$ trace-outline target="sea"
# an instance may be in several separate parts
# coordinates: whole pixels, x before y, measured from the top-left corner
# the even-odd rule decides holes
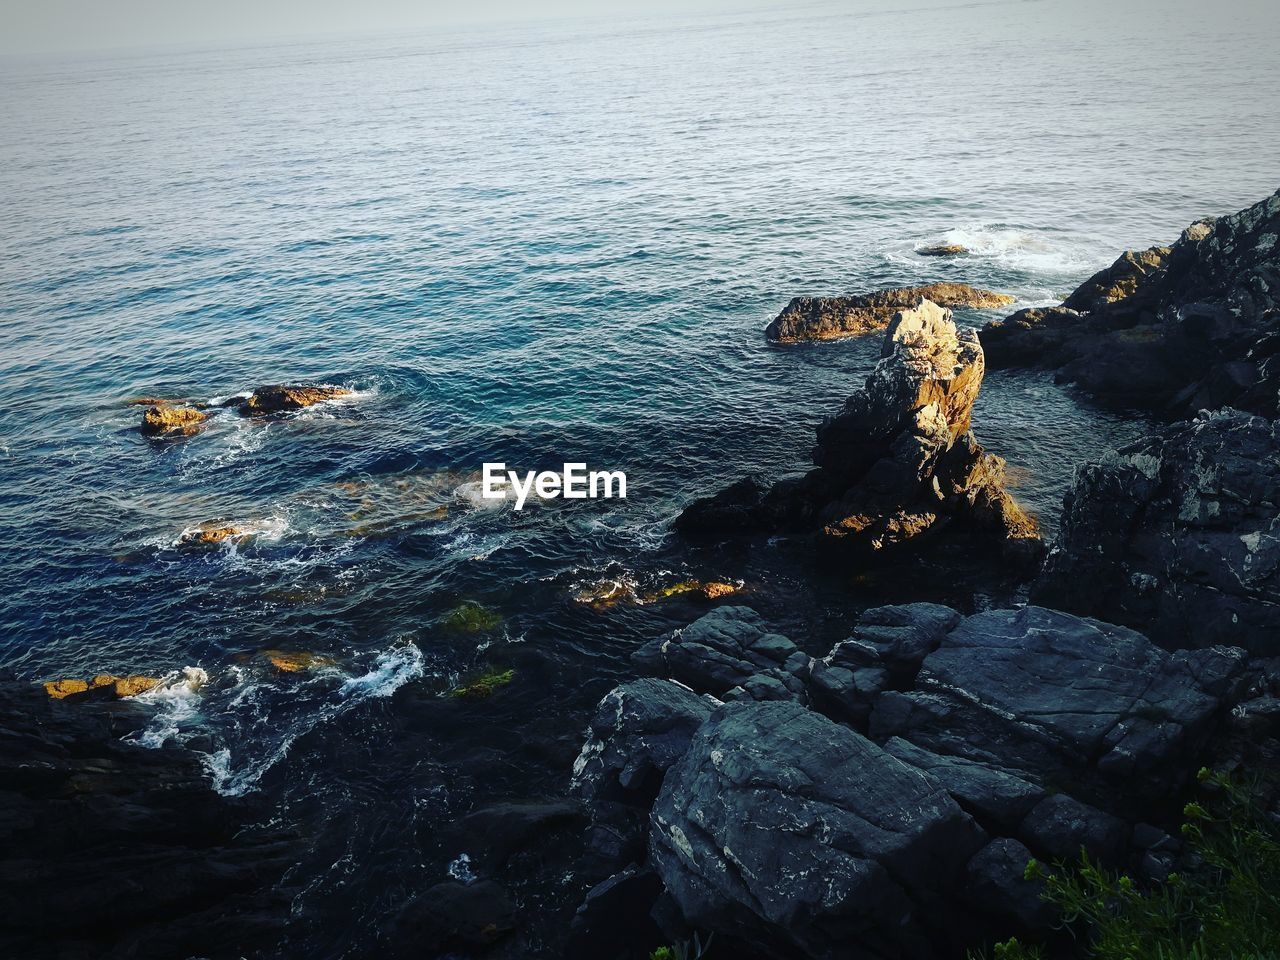
[[[237,46],[9,59],[0,64],[0,667],[30,681],[108,673],[159,676],[141,746],[183,742],[205,755],[214,790],[265,801],[275,823],[306,835],[283,957],[375,957],[398,905],[435,882],[472,872],[451,825],[488,803],[562,797],[593,704],[632,671],[631,651],[694,620],[710,607],[694,595],[654,596],[694,578],[742,585],[740,598],[811,653],[822,654],[868,605],[939,598],[967,609],[1018,599],[975,592],[962,571],[839,570],[786,543],[684,544],[670,528],[681,507],[750,473],[778,476],[806,468],[817,424],[859,386],[879,354],[879,337],[779,348],[762,331],[790,298],[946,280],[1012,293],[1020,306],[1053,304],[1124,250],[1171,242],[1190,221],[1240,209],[1280,187],[1280,65],[1275,8],[1249,3],[870,0],[745,10],[577,19]],[[1009,461],[1013,492],[1052,535],[1075,466],[1154,429],[1148,415],[1100,407],[1040,371],[989,371],[974,417],[979,440]],[[342,385],[351,394],[281,418],[247,419],[220,408],[194,436],[160,441],[140,435],[141,397],[210,403],[276,382]],[[550,501],[518,510],[477,496],[484,462],[537,471],[573,462],[627,473],[627,499]],[[582,885],[569,865],[553,863],[517,887],[526,956],[556,956]],[[200,524],[233,525],[250,534],[200,549],[182,543]],[[963,243],[970,256],[937,260],[915,252],[933,243]],[[488,698],[453,695],[484,674],[499,678]],[[308,654],[300,671],[279,670],[270,651]],[[957,322],[974,327],[1010,311],[956,311]]]

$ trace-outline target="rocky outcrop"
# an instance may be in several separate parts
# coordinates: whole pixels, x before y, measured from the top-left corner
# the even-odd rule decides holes
[[[633,655],[633,662],[647,672],[675,680],[692,688],[723,699],[775,700],[804,698],[809,660],[789,639],[771,631],[754,610],[740,606],[725,606],[707,614],[672,636],[651,642]]]
[[[648,879],[655,873],[679,917],[663,925],[668,937],[690,928],[744,938],[766,956],[922,958],[953,957],[965,945],[1016,932],[1044,933],[1057,917],[1039,897],[1043,881],[1023,871],[1030,858],[1075,860],[1080,854],[1141,877],[1161,878],[1174,868],[1180,844],[1156,823],[1174,824],[1207,738],[1231,717],[1246,688],[1267,719],[1275,671],[1247,669],[1244,651],[1230,647],[1168,653],[1131,629],[1037,607],[988,611],[966,617],[947,607],[921,603],[868,610],[850,637],[809,667],[808,699],[716,701],[671,683],[627,684],[605,697],[579,762],[580,782],[604,785],[630,802],[626,850],[614,847],[614,877],[600,886],[600,904],[622,887],[641,891],[660,917]],[[733,673],[716,673],[729,642],[691,643],[685,679],[700,692],[721,691],[757,664],[736,665]],[[745,621],[753,635],[769,635],[763,621],[723,608],[677,635],[736,637]],[[620,770],[645,789],[621,789]],[[648,819],[635,813],[650,803]]]
[[[937,244],[916,248],[916,255],[932,257],[950,257],[966,255],[970,253],[968,248],[960,244]]]
[[[791,702],[725,704],[703,725],[683,758],[670,769],[653,810],[649,852],[662,880],[689,923],[700,929],[754,932],[753,940],[813,957],[872,958],[932,955],[932,939],[948,936],[948,904],[970,857],[983,845],[983,833],[933,779],[895,759],[861,735]]]
[[[958,331],[948,311],[927,300],[915,307],[897,312],[887,331],[881,359],[861,390],[848,399],[842,411],[821,424],[812,458],[818,467],[801,478],[785,480],[770,488],[750,477],[713,497],[691,504],[677,520],[677,529],[685,533],[738,533],[779,530],[817,533],[823,541],[868,554],[879,554],[934,534],[953,523],[996,539],[1035,549],[1039,546],[1037,526],[1003,488],[1004,460],[986,452],[970,430],[971,412],[984,376],[983,352],[973,331]]]
[[[67,704],[50,699],[35,685],[8,680],[0,682],[0,840],[0,956],[31,958],[165,958],[195,956],[222,959],[271,955],[287,921],[292,890],[279,882],[300,853],[296,838],[257,825],[257,812],[245,801],[220,797],[210,789],[199,755],[177,746],[155,751],[120,741],[122,736],[141,727],[149,714],[129,702]]]
[[[926,299],[943,307],[961,307],[993,309],[1014,304],[1013,296],[980,289],[961,283],[936,283],[920,286],[888,289],[862,295],[825,298],[797,297],[766,327],[766,338],[774,342],[783,343],[851,337],[885,329],[898,311],[913,309]]]
[[[143,434],[151,436],[188,436],[197,432],[208,418],[208,414],[191,407],[158,404],[150,406],[144,413],[140,429]]]
[[[350,389],[330,386],[271,385],[257,388],[247,397],[236,398],[231,402],[243,415],[258,416],[299,410],[323,402],[352,394]]]
[[[1079,468],[1066,500],[1060,535],[1032,594],[1036,602],[1145,629],[1154,641],[1169,648],[1235,644],[1257,654],[1280,655],[1280,421],[1225,410],[1179,424]]]
[[[1056,370],[1060,380],[1074,382],[1099,397],[1122,404],[1164,410],[1182,416],[1227,405],[1275,418],[1280,400],[1280,206],[1279,192],[1236,214],[1192,224],[1173,245],[1123,254],[1113,265],[1087,280],[1058,308],[1024,310],[984,328],[981,339],[992,366],[1034,365]]]
[[[120,676],[100,674],[87,681],[79,679],[64,679],[44,682],[43,686],[46,692],[51,698],[59,700],[94,699],[122,699],[135,696],[153,689],[161,683],[160,679],[138,675]]]
[[[1169,654],[1133,630],[1038,607],[984,612],[964,619],[923,662],[912,690],[885,692],[876,700],[870,730],[876,740],[899,737],[934,753],[1002,767],[1038,784],[1070,785],[1076,796],[1114,811],[1141,810],[1174,796],[1191,770],[1211,721],[1232,701],[1244,673],[1244,651],[1223,647]]]

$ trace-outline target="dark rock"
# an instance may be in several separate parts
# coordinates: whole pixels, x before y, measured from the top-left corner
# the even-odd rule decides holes
[[[1045,858],[1075,862],[1079,860],[1083,850],[1093,862],[1113,863],[1118,860],[1128,840],[1129,829],[1124,821],[1064,794],[1055,794],[1044,798],[1028,813],[1021,826],[1018,836],[1031,848]]]
[[[664,942],[663,934],[650,915],[652,906],[662,893],[662,882],[654,871],[631,865],[591,889],[573,918],[566,953],[570,957],[611,958],[649,955],[651,946]]]
[[[965,895],[979,910],[1016,921],[1023,933],[1043,933],[1057,920],[1055,909],[1041,898],[1044,888],[1043,881],[1026,877],[1026,867],[1032,856],[1031,851],[1016,839],[996,838],[973,857],[967,868]]]
[[[536,844],[552,832],[581,823],[584,812],[579,804],[565,801],[499,803],[480,808],[464,816],[457,827],[460,843],[475,853],[477,865],[484,869],[499,869],[514,855]]]
[[[235,398],[232,402],[243,415],[264,415],[298,410],[339,397],[351,395],[352,390],[328,386],[271,385],[257,388],[247,397]]]
[[[1168,410],[1186,417],[1201,409],[1229,406],[1276,418],[1280,399],[1280,196],[1279,192],[1237,214],[1192,224],[1172,246],[1122,254],[1115,264],[1086,281],[1058,309],[1022,311],[988,326],[981,334],[992,365],[1036,365],[1058,370],[1061,379],[1072,381],[1099,397],[1127,405]]]
[[[737,533],[780,530],[813,534],[827,545],[870,558],[915,545],[951,527],[1000,542],[1039,546],[1036,522],[1020,509],[1003,487],[1004,460],[985,452],[970,431],[971,412],[983,379],[983,354],[973,331],[958,331],[948,312],[927,300],[895,314],[887,331],[880,363],[840,413],[823,421],[812,457],[818,468],[803,476],[783,480],[766,491],[759,480],[749,478],[711,498],[691,504],[677,521],[676,528],[685,533]]]
[[[922,663],[915,691],[881,693],[871,719],[871,735],[878,741],[898,736],[935,753],[1003,767],[1037,783],[1071,785],[1072,792],[1113,812],[1146,808],[1172,799],[1187,777],[1214,717],[1233,701],[1243,673],[1244,651],[1220,648],[1169,654],[1132,630],[1037,607],[989,611],[965,618]]]
[[[936,244],[915,249],[916,255],[934,257],[950,257],[966,255],[970,253],[968,248],[959,244]]]
[[[985,826],[994,831],[1014,831],[1035,805],[1047,795],[1045,789],[995,765],[979,763],[958,757],[940,756],[894,736],[884,746],[886,752],[898,759],[928,773],[969,813]]]
[[[491,880],[480,880],[469,884],[455,881],[440,883],[428,889],[405,905],[396,920],[395,929],[399,955],[410,957],[436,957],[451,951],[468,951],[493,945],[515,929],[516,908],[503,886]]]
[[[5,837],[0,859],[0,955],[27,958],[90,956],[97,958],[239,957],[270,954],[283,935],[293,891],[280,880],[301,854],[297,837],[263,825],[267,814],[248,800],[223,797],[211,791],[201,758],[186,748],[145,749],[119,739],[143,726],[150,713],[128,701],[67,703],[49,699],[37,685],[0,681],[0,834]]]
[[[702,726],[685,756],[670,769],[653,810],[650,843],[651,860],[689,923],[697,929],[749,936],[756,942],[814,957],[869,958],[930,955],[932,938],[949,936],[945,904],[960,882],[966,862],[983,845],[983,833],[932,778],[897,760],[854,731],[790,702],[726,703]]]
[[[1012,296],[979,289],[963,283],[936,283],[922,286],[887,289],[863,295],[827,298],[796,297],[768,326],[765,334],[769,340],[781,343],[849,337],[885,329],[898,311],[915,309],[925,299],[942,307],[999,308],[1016,302]]]
[[[788,638],[770,631],[758,613],[748,607],[724,606],[710,612],[668,638],[655,641],[637,651],[633,659],[646,670],[673,679],[698,691],[723,698],[732,691],[738,697],[753,699],[804,699],[809,660]]]
[[[1233,644],[1262,655],[1280,653],[1280,422],[1226,410],[1177,425],[1078,468],[1073,488],[1066,498],[1060,535],[1031,596],[1036,602],[1148,630],[1153,641],[1170,648]]]

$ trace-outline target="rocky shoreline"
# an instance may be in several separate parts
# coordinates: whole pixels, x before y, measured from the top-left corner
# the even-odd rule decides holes
[[[960,546],[969,562],[1024,582],[1027,604],[892,604],[864,611],[843,640],[816,656],[806,637],[782,635],[737,583],[681,581],[651,593],[591,590],[575,599],[594,610],[685,594],[712,609],[633,651],[633,678],[601,698],[563,796],[481,807],[459,823],[479,866],[388,906],[389,955],[498,958],[522,955],[514,934],[527,919],[500,880],[519,852],[554,840],[527,871],[571,875],[586,895],[563,939],[563,955],[642,960],[661,944],[715,941],[707,957],[953,959],[1012,935],[1053,943],[1062,926],[1028,860],[1071,861],[1082,852],[1144,885],[1160,885],[1191,857],[1177,827],[1199,767],[1280,778],[1280,232],[1280,192],[1236,215],[1192,224],[1173,245],[1125,255],[1056,307],[1022,310],[977,332],[957,326],[947,304],[995,306],[988,291],[907,288],[859,297],[793,301],[769,328],[777,343],[877,332],[884,340],[877,366],[842,408],[819,426],[811,470],[779,479],[749,477],[685,509],[674,528],[691,545],[781,538],[843,570],[894,569],[898,560]],[[4,840],[0,952],[25,957],[275,957],[290,918],[300,837],[272,826],[271,812],[212,792],[199,753],[180,746],[147,751],[125,740],[147,716],[133,697],[158,681],[104,674],[91,680],[0,683],[0,736],[6,743],[0,819]],[[1103,400],[1157,409],[1171,421],[1154,435],[1078,468],[1056,540],[1045,546],[1038,525],[1004,488],[1005,461],[978,442],[972,415],[987,367],[1042,366]],[[343,394],[339,387],[267,387],[228,402],[246,417],[296,410]],[[142,432],[181,437],[202,428],[205,410],[149,400]],[[192,543],[217,543],[244,531],[212,525],[192,533]],[[265,651],[280,671],[302,670],[296,654]]]

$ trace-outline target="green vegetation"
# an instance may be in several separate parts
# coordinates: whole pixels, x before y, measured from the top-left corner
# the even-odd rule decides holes
[[[488,698],[499,689],[511,683],[516,673],[513,669],[502,670],[495,668],[489,668],[470,680],[454,688],[449,695],[453,697],[477,700]]]
[[[699,934],[695,933],[693,940],[678,941],[670,946],[661,946],[650,953],[650,960],[701,960],[705,955],[711,944],[714,937],[714,933],[708,935],[704,942]]]
[[[1104,870],[1083,856],[1080,864],[1047,870],[1033,859],[1027,866],[1027,876],[1045,881],[1044,899],[1058,907],[1068,927],[1086,938],[1083,955],[1094,960],[1280,960],[1280,827],[1259,810],[1255,796],[1225,776],[1202,769],[1198,777],[1205,789],[1205,803],[1190,802],[1184,808],[1185,871],[1144,890],[1128,876]],[[1040,960],[1042,951],[1014,940],[993,946],[991,960]]]
[[[443,622],[446,627],[460,632],[473,633],[485,632],[494,629],[502,623],[502,617],[500,613],[473,601],[467,601],[450,610],[444,617]]]

